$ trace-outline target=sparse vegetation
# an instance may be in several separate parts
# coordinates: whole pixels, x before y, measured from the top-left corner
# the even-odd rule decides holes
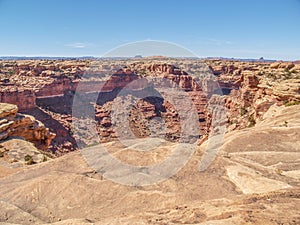
[[[142,75],[146,75],[146,70],[144,69],[140,71],[141,76]]]
[[[283,75],[285,79],[291,79],[292,77],[292,72],[287,68],[286,68]]]
[[[30,165],[35,164],[35,161],[34,161],[32,156],[28,155],[25,155],[24,159],[26,164],[26,165]]]
[[[240,115],[243,116],[246,114],[247,114],[248,111],[247,110],[245,107],[242,107],[240,110]]]
[[[281,176],[283,175],[283,171],[281,169],[277,168],[276,167],[275,173]]]
[[[74,135],[74,131],[71,129],[70,128],[69,133],[72,137]]]
[[[11,76],[15,74],[15,70],[9,70],[8,73],[9,76]]]
[[[28,155],[25,155],[24,160],[26,161],[30,161],[28,160],[32,159],[32,156]]]
[[[249,116],[248,119],[249,123],[249,127],[251,127],[255,126],[256,122],[253,114]]]
[[[285,99],[284,104],[286,107],[295,105],[299,105],[300,103],[299,101],[290,101],[286,100]]]
[[[289,72],[293,73],[297,73],[297,71],[296,70],[292,70]]]
[[[268,82],[266,82],[266,85],[270,87],[272,86],[272,84]]]
[[[95,142],[90,144],[89,144],[85,147],[89,148],[87,147],[92,147],[98,145],[100,143]]]
[[[268,78],[274,78],[274,74],[270,73],[267,73],[266,76]]]
[[[264,75],[264,72],[263,71],[259,71],[258,74],[260,76]]]

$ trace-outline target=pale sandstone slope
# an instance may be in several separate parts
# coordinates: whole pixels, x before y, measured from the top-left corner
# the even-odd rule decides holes
[[[143,187],[123,186],[104,179],[88,166],[79,152],[71,153],[52,161],[32,166],[0,180],[0,196],[2,201],[0,213],[0,221],[19,224],[39,224],[52,222],[58,225],[63,224],[298,224],[300,220],[299,180],[300,128],[299,124],[300,112],[300,106],[283,107],[279,108],[272,108],[265,114],[265,119],[252,128],[232,132],[226,135],[224,142],[216,159],[207,170],[199,173],[199,165],[205,149],[206,143],[200,146],[190,161],[178,174],[163,182],[155,185]],[[107,143],[106,145],[115,156],[126,160],[123,147],[120,143]],[[20,211],[10,211],[13,206],[19,207]],[[173,148],[167,142],[164,147]],[[18,218],[23,217],[22,223]],[[13,205],[9,207],[4,204]]]

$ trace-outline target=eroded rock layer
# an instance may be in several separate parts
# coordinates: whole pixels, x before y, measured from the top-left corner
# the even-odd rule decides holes
[[[111,105],[118,105],[118,101],[122,101],[119,91],[128,89],[141,91],[147,86],[147,82],[151,79],[154,86],[160,84],[162,80],[167,80],[188,94],[194,105],[199,117],[199,125],[201,136],[206,136],[213,130],[212,121],[214,117],[208,103],[226,105],[227,126],[229,131],[252,126],[257,122],[272,105],[289,105],[298,104],[300,100],[299,64],[290,62],[246,62],[223,60],[196,60],[159,58],[155,59],[148,58],[144,59],[92,61],[88,60],[52,61],[47,60],[25,61],[2,61],[0,72],[0,101],[18,105],[21,111],[33,115],[46,124],[55,133],[59,134],[53,139],[52,151],[67,152],[77,148],[76,140],[72,133],[71,124],[76,118],[72,117],[73,98],[76,91],[87,94],[86,100],[92,99],[98,104],[94,107],[97,124],[97,132],[104,141],[108,141],[117,137],[114,130],[110,111]],[[152,125],[158,124],[156,119],[161,118],[165,123],[167,137],[171,140],[177,140],[181,129],[175,105],[167,101],[161,96],[152,98],[144,99],[135,104],[129,118],[131,131],[139,137],[145,137],[158,132],[159,125],[154,129]],[[100,98],[94,96],[101,92]],[[88,127],[86,133],[91,132]]]
[[[27,141],[34,143],[37,148],[44,150],[48,149],[51,143],[51,141],[56,135],[48,131],[50,130],[44,126],[41,122],[37,120],[33,117],[29,115],[18,113],[18,109],[16,105],[8,104],[4,103],[0,103],[0,141],[4,141],[9,138],[16,138],[20,137]]]

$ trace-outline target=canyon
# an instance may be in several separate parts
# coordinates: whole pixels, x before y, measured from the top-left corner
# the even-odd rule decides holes
[[[123,97],[118,96],[119,92],[129,85],[129,89],[137,92],[158,86],[162,80],[168,80],[188,94],[194,105],[198,114],[200,131],[199,136],[208,136],[211,131],[212,111],[209,104],[220,104],[226,106],[227,127],[229,131],[254,125],[273,104],[282,105],[300,101],[299,78],[300,65],[289,62],[278,62],[274,63],[260,62],[247,62],[212,60],[205,61],[193,60],[158,59],[154,60],[149,59],[128,61],[80,61],[13,61],[3,62],[0,71],[0,102],[16,104],[21,112],[27,113],[36,117],[47,125],[53,133],[58,133],[49,149],[55,154],[60,155],[67,151],[78,149],[75,139],[71,134],[73,100],[75,93],[84,97],[86,101],[96,101],[95,114],[98,135],[106,142],[116,138],[111,122],[110,114],[112,105],[121,105],[113,101],[121,101]],[[175,108],[156,93],[147,91],[157,96],[139,100],[139,107],[135,106],[130,119],[133,132],[140,137],[150,136],[150,132],[147,125],[152,118],[162,118],[169,130],[167,134],[169,140],[178,140],[180,131],[180,124],[173,121],[179,121]],[[133,83],[138,87],[133,87]]]
[[[235,60],[207,60],[166,58],[162,57],[125,60],[40,60],[0,61],[0,197],[0,223],[9,224],[219,224],[296,224],[300,221],[299,208],[299,173],[300,169],[299,154],[300,65],[296,62],[243,62]],[[148,186],[124,185],[106,179],[106,173],[99,173],[85,157],[84,150],[93,153],[100,142],[116,159],[142,168],[160,163],[176,149],[178,144],[195,147],[195,151],[185,166],[169,179]],[[201,168],[201,162],[212,159],[205,169]],[[221,140],[214,142],[217,135],[221,135]]]

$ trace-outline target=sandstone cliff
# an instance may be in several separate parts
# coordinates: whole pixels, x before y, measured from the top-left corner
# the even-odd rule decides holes
[[[18,112],[18,106],[10,104],[0,103],[0,141],[4,142],[8,139],[15,138],[22,138],[27,141],[32,142],[38,149],[45,150],[50,146],[52,140],[55,136],[55,134],[51,133],[48,128],[45,127],[42,123],[31,116],[19,113]]]

